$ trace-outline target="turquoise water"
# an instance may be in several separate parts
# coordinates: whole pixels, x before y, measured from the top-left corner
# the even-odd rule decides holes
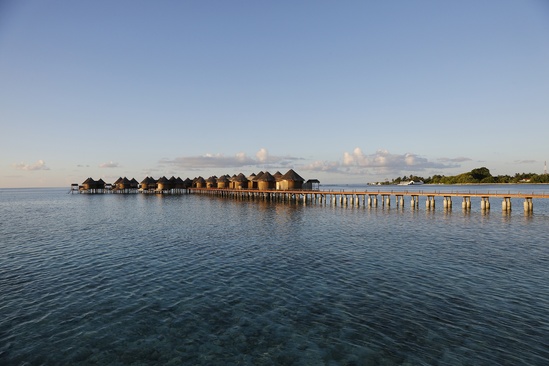
[[[502,214],[498,201],[492,201],[492,210],[487,214],[474,207],[469,213],[457,208],[446,212],[438,202],[434,212],[425,209],[349,207],[228,200],[194,195],[171,196],[149,195],[70,195],[66,189],[0,190],[0,365],[80,364],[113,365],[138,364],[249,365],[549,365],[549,202],[534,201],[534,215],[525,215],[519,201],[510,215]],[[505,186],[506,190],[519,190],[525,187]]]

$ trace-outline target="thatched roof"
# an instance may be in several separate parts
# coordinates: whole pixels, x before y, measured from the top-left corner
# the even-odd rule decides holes
[[[149,177],[145,177],[141,183],[142,186],[146,186],[151,183],[150,179]]]
[[[240,173],[240,174],[232,179],[232,181],[237,182],[247,182],[248,180],[244,174],[242,173]]]
[[[279,171],[278,171],[274,174],[273,175],[273,176],[278,182],[282,176],[282,173]]]
[[[119,184],[123,182],[123,178],[121,177],[120,177],[112,184]]]
[[[164,176],[162,176],[162,177],[157,180],[159,181],[156,181],[156,183],[165,184],[169,182],[167,178]]]
[[[203,184],[206,183],[205,179],[202,177],[200,176],[194,180],[195,183],[199,183]]]
[[[218,178],[217,181],[220,182],[226,183],[229,182],[229,178],[228,180],[227,176],[222,176]]]
[[[131,182],[130,181],[130,180],[125,177],[124,177],[122,181],[123,184],[129,186]]]
[[[187,186],[191,186],[193,182],[190,178],[186,178],[184,181],[185,185]]]
[[[261,171],[251,180],[255,181],[259,181],[262,175],[265,174],[263,171]]]
[[[134,184],[138,184],[137,180],[134,178],[133,177],[130,181],[130,183]]]
[[[214,176],[212,176],[207,179],[206,180],[207,183],[215,183],[217,182],[217,178]]]
[[[257,174],[253,173],[251,174],[246,178],[251,181],[257,176],[255,175]]]
[[[305,180],[298,174],[292,169],[291,168],[288,172],[281,177],[282,180],[295,181],[300,181],[304,182]]]
[[[256,180],[261,181],[266,181],[273,182],[277,180],[268,172],[265,172]]]
[[[86,185],[90,185],[95,184],[95,182],[90,176],[89,178],[85,180],[82,184],[84,185],[88,184]]]
[[[101,185],[105,185],[105,181],[104,183],[103,179],[100,178],[99,180],[95,182],[96,184]]]

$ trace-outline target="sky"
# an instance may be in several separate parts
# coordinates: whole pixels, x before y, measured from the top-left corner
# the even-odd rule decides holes
[[[549,0],[485,0],[441,1],[437,0],[347,1],[140,1],[0,0],[0,187],[67,187],[90,177],[112,182],[119,177],[137,178],[169,176],[187,178],[295,170],[305,179],[318,178],[322,184],[365,183],[405,176],[455,175],[485,166],[495,175],[544,172],[544,162],[549,159]]]

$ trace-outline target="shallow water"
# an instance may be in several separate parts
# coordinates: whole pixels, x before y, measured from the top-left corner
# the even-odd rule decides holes
[[[150,195],[69,195],[65,189],[0,190],[0,365],[76,364],[197,364],[302,365],[549,365],[549,202],[535,201],[533,216],[516,209],[508,216],[496,208],[486,214],[475,208],[467,213],[455,208],[451,211],[418,209],[350,207],[240,201],[193,195],[170,196]]]

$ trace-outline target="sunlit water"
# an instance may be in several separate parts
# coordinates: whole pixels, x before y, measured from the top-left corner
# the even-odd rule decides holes
[[[490,213],[481,213],[475,200],[471,212],[463,212],[459,203],[448,213],[439,201],[436,209],[350,207],[240,201],[194,195],[169,196],[151,195],[70,195],[66,189],[0,190],[0,365],[80,364],[119,365],[130,364],[279,365],[549,365],[549,202],[534,200],[534,215],[525,215],[518,199],[511,214],[502,214],[499,201],[493,201]],[[435,188],[457,190],[455,186]],[[513,185],[501,189],[518,190]]]

